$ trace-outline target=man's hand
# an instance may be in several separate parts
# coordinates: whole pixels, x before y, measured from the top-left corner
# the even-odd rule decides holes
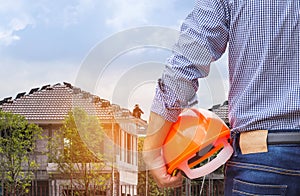
[[[153,159],[153,157],[149,162],[149,159],[147,157],[148,162],[148,166],[151,174],[159,187],[161,188],[174,187],[178,187],[182,186],[183,177],[181,173],[179,172],[177,175],[173,176],[167,173],[167,168],[166,168],[164,160],[162,156],[160,156],[158,157]]]
[[[182,186],[183,177],[180,172],[177,175],[173,176],[169,175],[171,174],[167,174],[166,167],[164,166],[159,168],[150,170],[150,172],[156,182],[160,188],[173,187],[178,187]]]

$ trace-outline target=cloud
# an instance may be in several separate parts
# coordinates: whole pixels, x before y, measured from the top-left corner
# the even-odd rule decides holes
[[[78,24],[83,16],[88,12],[95,7],[95,0],[89,0],[67,1],[69,0],[56,1],[54,2],[49,0],[43,1],[38,1],[30,0],[27,2],[16,0],[4,1],[6,0],[0,0],[0,45],[5,46],[11,45],[14,42],[22,39],[20,31],[24,30],[29,27],[34,27],[38,28],[44,25],[47,28],[53,28],[60,29],[74,25]],[[45,32],[46,35],[49,32]]]
[[[115,28],[120,29],[131,24],[146,24],[147,20],[146,16],[149,11],[150,8],[141,1],[135,0],[137,1],[129,0],[112,0],[111,3],[113,8],[114,7],[112,16],[106,20],[106,24],[107,24],[114,27]]]
[[[94,0],[79,0],[77,4],[75,5],[69,5],[64,8],[64,26],[67,27],[71,25],[75,25],[79,23],[81,18],[82,17],[88,12],[95,8],[96,6],[96,1]]]
[[[10,30],[7,30],[5,31],[0,32],[0,43],[3,43],[5,45],[10,45],[13,41],[21,39],[20,38],[20,37],[12,34],[14,33]]]
[[[106,19],[106,24],[118,30],[122,29],[126,27],[141,25],[147,25],[151,24],[156,17],[168,9],[172,9],[173,5],[176,0],[163,0],[165,1],[158,0],[154,0],[150,1],[146,0],[113,0],[107,5],[112,11],[111,16]],[[165,20],[162,17],[161,20]]]
[[[34,24],[35,22],[31,15],[27,13],[26,12],[24,7],[19,1],[14,3],[14,1],[6,1],[0,0],[1,7],[0,10],[0,18],[1,16],[0,23],[0,44],[3,45],[7,46],[11,44],[15,41],[17,41],[21,39],[21,37],[17,34],[18,32],[23,30],[29,26]]]
[[[21,8],[19,7],[22,7],[22,3],[21,1],[17,1],[11,0],[10,1],[4,0],[0,0],[0,13],[8,13],[12,11],[15,12],[13,11],[17,11]]]
[[[76,67],[76,63],[68,61],[50,61],[46,62],[38,61],[24,61],[6,58],[2,58],[0,66],[1,70],[6,70],[0,72],[0,76],[2,85],[0,87],[0,101],[5,97],[15,96],[20,92],[29,91],[31,88],[40,87],[43,85],[60,83],[65,82],[69,82],[73,84],[77,73],[78,67]]]

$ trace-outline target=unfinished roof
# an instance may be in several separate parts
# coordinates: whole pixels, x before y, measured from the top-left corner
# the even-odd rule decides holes
[[[46,85],[40,88],[32,88],[28,94],[23,92],[18,94],[14,100],[11,96],[0,101],[0,108],[4,111],[10,112],[22,115],[29,121],[54,121],[52,120],[60,121],[64,120],[65,117],[73,108],[78,107],[84,109],[88,114],[97,116],[101,119],[108,120],[112,119],[114,117],[118,119],[134,119],[129,110],[122,108],[118,105],[112,104],[107,100],[101,98],[95,95],[93,95],[69,84],[64,82],[63,84],[56,84],[52,86]]]
[[[213,107],[209,109],[211,111],[218,115],[229,127],[228,111],[228,101],[226,101],[222,104],[214,105]]]

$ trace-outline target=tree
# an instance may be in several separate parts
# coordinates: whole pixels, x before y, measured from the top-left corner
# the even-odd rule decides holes
[[[5,190],[5,195],[24,195],[30,191],[31,182],[34,177],[34,171],[39,167],[34,159],[34,152],[36,141],[37,139],[41,139],[41,135],[42,129],[34,124],[29,124],[27,120],[23,116],[15,114],[4,112],[0,110],[0,166],[1,172],[2,186]]]
[[[89,116],[83,109],[75,108],[65,119],[62,128],[54,135],[49,144],[49,157],[52,162],[57,164],[57,168],[60,173],[63,174],[69,178],[69,185],[72,187],[85,187],[76,194],[85,195],[89,195],[91,186],[101,186],[105,184],[110,176],[107,174],[101,174],[101,171],[105,166],[106,161],[103,154],[103,146],[101,145],[103,142],[103,131],[96,116]]]

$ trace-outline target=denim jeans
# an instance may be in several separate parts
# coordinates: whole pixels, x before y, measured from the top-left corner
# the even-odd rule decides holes
[[[298,196],[300,195],[300,144],[286,144],[268,145],[268,152],[264,153],[258,153],[242,155],[238,146],[237,138],[235,138],[234,147],[235,151],[233,155],[226,164],[225,169],[225,196],[238,196],[261,195],[270,195],[275,196],[275,195]]]

